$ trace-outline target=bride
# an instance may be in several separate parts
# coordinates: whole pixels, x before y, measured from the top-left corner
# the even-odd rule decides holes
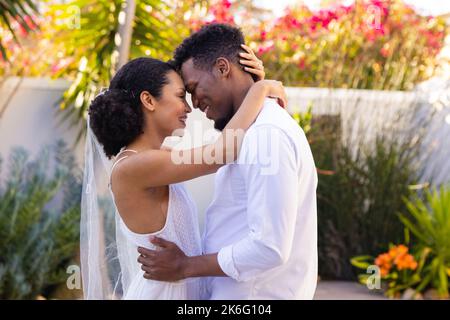
[[[97,96],[90,105],[88,120],[88,135],[86,145],[86,163],[83,188],[81,232],[81,253],[84,297],[88,299],[98,299],[113,298],[120,294],[123,299],[199,299],[202,291],[200,280],[195,278],[174,282],[163,282],[145,279],[137,261],[137,246],[157,250],[149,240],[156,235],[177,244],[188,255],[201,255],[201,248],[196,207],[181,182],[217,171],[224,163],[236,160],[241,140],[226,139],[226,133],[248,129],[256,118],[266,97],[276,97],[284,103],[285,93],[281,83],[273,80],[260,80],[251,87],[240,107],[214,144],[178,152],[189,158],[197,153],[205,156],[206,147],[222,160],[213,162],[203,159],[199,162],[176,164],[173,160],[173,151],[161,148],[165,138],[185,128],[187,115],[192,111],[185,98],[186,92],[182,79],[170,64],[150,58],[139,58],[129,62],[120,69],[113,78],[108,89]],[[111,248],[103,233],[108,233],[109,229],[105,227],[97,192],[100,187],[96,177],[100,171],[94,157],[99,157],[107,175],[109,196],[116,213],[116,221],[114,238],[115,248],[112,255],[118,258],[120,267],[111,267],[115,261],[111,256]],[[263,79],[263,70],[251,67],[248,71]],[[249,47],[242,46],[251,54],[253,61],[258,60]]]

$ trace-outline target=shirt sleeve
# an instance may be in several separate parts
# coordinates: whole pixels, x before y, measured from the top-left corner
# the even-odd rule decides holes
[[[263,125],[248,131],[243,143],[238,161],[240,165],[239,169],[245,182],[247,194],[247,215],[249,230],[248,235],[239,241],[221,249],[218,254],[218,262],[224,273],[238,281],[248,281],[264,272],[282,265],[289,258],[292,246],[297,215],[299,174],[298,170],[299,164],[296,158],[296,151],[293,143],[290,139],[281,129],[268,125]]]

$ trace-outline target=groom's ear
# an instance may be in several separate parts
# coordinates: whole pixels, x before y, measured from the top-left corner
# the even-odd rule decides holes
[[[218,77],[228,77],[230,73],[231,67],[230,63],[227,58],[222,57],[218,57],[215,64],[215,70],[217,74]]]
[[[155,111],[155,105],[156,101],[154,97],[147,91],[142,91],[140,95],[140,100],[143,106],[149,111]]]

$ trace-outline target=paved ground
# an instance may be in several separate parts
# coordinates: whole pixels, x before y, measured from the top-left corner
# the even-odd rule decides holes
[[[362,285],[355,282],[339,281],[319,281],[314,299],[317,300],[379,300],[388,299],[381,294],[375,290],[370,290],[366,287]]]

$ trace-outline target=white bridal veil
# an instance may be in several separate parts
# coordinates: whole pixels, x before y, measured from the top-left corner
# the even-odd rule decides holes
[[[119,226],[119,216],[109,186],[110,173],[112,161],[107,158],[90,127],[88,116],[87,123],[87,132],[85,150],[85,164],[82,193],[81,207],[80,240],[81,269],[84,299],[119,299],[124,295],[131,281],[131,276],[138,272],[139,266],[137,262],[138,252],[127,240]]]

